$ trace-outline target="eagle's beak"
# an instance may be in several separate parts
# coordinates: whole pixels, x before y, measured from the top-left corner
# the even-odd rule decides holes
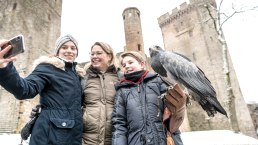
[[[150,52],[156,50],[156,49],[155,45],[151,46],[150,46],[149,50]]]
[[[152,50],[151,46],[149,49],[149,52],[153,51]]]

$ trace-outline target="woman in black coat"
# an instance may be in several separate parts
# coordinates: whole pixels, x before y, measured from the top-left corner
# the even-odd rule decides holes
[[[39,94],[40,96],[40,103],[42,107],[42,111],[39,116],[33,128],[29,143],[31,145],[81,145],[83,124],[82,119],[81,102],[83,94],[81,87],[80,79],[84,74],[83,70],[78,67],[74,61],[78,54],[78,48],[77,41],[70,35],[66,35],[58,38],[56,42],[55,52],[55,56],[51,57],[42,57],[35,61],[35,70],[25,78],[21,78],[17,72],[15,67],[12,62],[15,58],[4,59],[3,55],[12,47],[10,46],[0,52],[0,82],[1,86],[14,95],[19,100],[35,98],[34,97]],[[4,40],[0,40],[0,45],[1,47],[9,41]]]

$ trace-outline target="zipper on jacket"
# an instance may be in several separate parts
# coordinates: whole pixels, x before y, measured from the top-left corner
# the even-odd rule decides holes
[[[101,88],[102,94],[103,96],[100,98],[102,103],[105,104],[106,104],[106,94],[104,90],[105,88],[106,90],[105,82],[104,84],[105,76],[103,73],[99,76],[100,78],[101,84],[102,90]]]
[[[144,118],[144,126],[145,134],[147,134],[147,128],[146,130],[147,120],[147,116],[146,112],[147,112],[146,97],[146,91],[145,93],[146,89],[143,89],[144,92],[142,93],[143,95],[142,94],[143,99],[142,97],[143,101],[143,105],[144,109],[143,108]],[[140,84],[138,84],[139,94],[140,92]],[[145,136],[145,140],[146,142],[146,138]],[[142,86],[144,86],[143,84]]]

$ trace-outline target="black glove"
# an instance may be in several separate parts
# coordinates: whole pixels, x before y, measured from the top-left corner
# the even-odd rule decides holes
[[[39,115],[41,111],[41,105],[37,104],[39,105],[37,105],[33,107],[29,117],[32,119],[33,118]]]
[[[38,117],[36,117],[32,118],[28,123],[27,121],[26,125],[22,128],[21,133],[21,137],[23,140],[27,140],[30,135],[32,131],[32,129],[34,125],[37,118]]]
[[[37,106],[33,107],[29,117],[31,118],[31,120],[25,124],[26,125],[22,128],[21,133],[21,137],[23,140],[27,140],[30,135],[32,132],[33,127],[36,121],[36,120],[38,117],[41,111],[41,106],[39,105],[35,105]]]

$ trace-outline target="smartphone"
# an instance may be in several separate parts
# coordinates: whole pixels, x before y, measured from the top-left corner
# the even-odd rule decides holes
[[[24,52],[25,50],[24,42],[24,38],[23,35],[18,35],[10,39],[8,43],[7,44],[7,45],[2,46],[1,51],[3,48],[4,50],[6,46],[10,45],[12,46],[10,50],[2,57],[7,58],[9,58],[17,55]]]

